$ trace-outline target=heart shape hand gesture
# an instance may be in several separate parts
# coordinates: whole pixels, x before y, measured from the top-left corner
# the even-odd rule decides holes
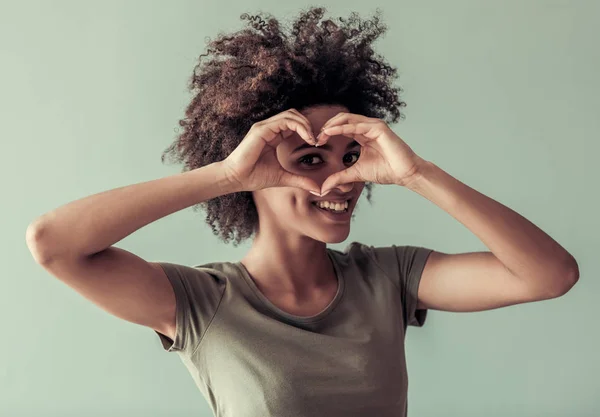
[[[325,195],[332,189],[340,184],[355,182],[372,182],[380,184],[396,184],[405,186],[416,177],[424,160],[417,155],[399,136],[395,134],[383,120],[345,112],[341,112],[326,122],[317,138],[319,146],[327,142],[331,136],[341,135],[353,138],[362,145],[361,153],[357,162],[348,168],[330,175],[323,183],[321,187],[321,196]]]

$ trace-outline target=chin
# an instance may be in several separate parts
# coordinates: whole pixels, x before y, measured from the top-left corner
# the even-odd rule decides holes
[[[322,240],[324,243],[331,244],[335,244],[344,242],[347,239],[348,235],[344,236],[346,237],[336,239]]]
[[[314,239],[322,242],[331,244],[340,243],[346,240],[349,235],[350,229],[349,227],[344,230],[332,230],[328,231],[324,230],[321,230],[313,236]]]
[[[331,244],[340,243],[346,240],[350,233],[350,229],[351,221],[355,219],[355,214],[353,211],[349,220],[345,222],[339,222],[321,221],[317,222],[313,220],[304,230],[306,235],[315,240]]]

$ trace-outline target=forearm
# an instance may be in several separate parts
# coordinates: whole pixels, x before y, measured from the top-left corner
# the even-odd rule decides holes
[[[99,193],[68,203],[41,216],[32,223],[27,231],[27,244],[39,263],[58,257],[86,256],[99,252],[111,246],[144,226],[170,214],[218,196],[238,191],[232,183],[228,181],[219,162],[204,167],[158,179],[117,188]]]
[[[578,268],[574,257],[542,230],[516,212],[459,181],[431,162],[423,160],[417,175],[405,186],[431,201],[455,218],[475,234],[506,267],[515,275],[543,288],[550,286],[557,288],[564,288],[578,278]]]

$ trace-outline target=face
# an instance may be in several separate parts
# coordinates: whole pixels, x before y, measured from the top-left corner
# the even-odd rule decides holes
[[[316,196],[302,189],[293,187],[273,187],[252,192],[259,216],[260,230],[266,229],[282,233],[289,237],[305,237],[327,243],[339,243],[346,239],[350,230],[350,224],[357,201],[364,187],[364,182],[341,184],[322,197]],[[348,168],[358,161],[361,149],[360,145],[351,138],[339,135],[330,137],[324,146],[315,147],[307,144],[296,132],[280,144],[276,151],[278,160],[283,168],[292,173],[309,177],[320,186],[331,174]],[[315,138],[325,123],[340,112],[348,112],[347,108],[337,105],[321,105],[308,108],[300,112],[310,121]],[[342,206],[349,200],[346,213],[336,214],[318,207],[316,202],[333,201],[341,202]],[[299,149],[303,144],[308,146]]]

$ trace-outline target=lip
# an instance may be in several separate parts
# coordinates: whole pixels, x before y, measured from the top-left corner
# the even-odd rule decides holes
[[[347,198],[347,199],[340,200],[342,199],[337,199],[325,200],[327,199],[319,200],[314,200],[310,201],[310,204],[316,206],[317,204],[318,203],[322,201],[327,201],[342,204],[346,204],[344,203],[348,202],[348,207],[350,210],[350,206],[351,208],[353,202],[353,198]]]

